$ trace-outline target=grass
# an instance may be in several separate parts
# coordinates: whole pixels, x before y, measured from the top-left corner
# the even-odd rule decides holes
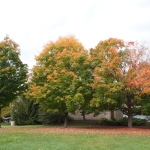
[[[1,126],[10,126],[10,123],[5,122],[1,122]]]
[[[32,126],[14,127],[10,127],[4,126],[6,127],[1,128],[0,135],[0,150],[142,150],[149,150],[150,148],[150,136],[142,135],[123,135],[92,133],[84,132],[86,133],[71,133],[67,132],[61,133],[55,132],[57,133],[42,133],[30,132],[29,129],[38,128],[42,128],[42,126]],[[5,129],[9,128],[9,131],[5,130]],[[11,130],[15,130],[12,133]],[[50,128],[46,126],[45,128]]]

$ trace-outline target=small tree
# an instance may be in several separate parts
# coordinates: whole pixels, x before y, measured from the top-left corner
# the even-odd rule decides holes
[[[0,117],[1,115],[1,109],[4,107],[8,106],[11,101],[15,99],[17,95],[18,95],[24,90],[26,86],[27,76],[27,65],[22,63],[22,62],[19,57],[20,54],[19,45],[17,44],[7,36],[6,36],[2,42],[0,42]]]
[[[38,104],[34,104],[34,101],[29,100],[27,99],[23,96],[20,96],[11,104],[12,118],[14,120],[17,125],[26,125],[33,124],[37,123],[38,117],[38,110],[39,106]]]

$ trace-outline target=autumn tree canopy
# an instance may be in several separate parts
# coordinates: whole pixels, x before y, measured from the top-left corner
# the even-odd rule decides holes
[[[60,37],[56,42],[52,42],[52,41],[45,45],[41,53],[36,58],[36,64],[33,68],[32,75],[30,79],[28,92],[26,93],[27,97],[33,99],[43,107],[47,111],[57,111],[66,115],[64,126],[67,127],[67,120],[68,112],[74,113],[78,109],[82,114],[84,119],[85,114],[99,111],[120,109],[124,114],[128,115],[128,127],[132,127],[132,117],[138,108],[143,108],[140,112],[147,110],[145,96],[149,101],[150,85],[150,62],[147,56],[147,49],[143,46],[136,44],[132,46],[127,45],[123,40],[112,38],[104,41],[100,41],[94,49],[90,49],[90,53],[84,49],[83,45],[73,36],[68,36],[64,37]]]
[[[9,105],[10,102],[25,89],[25,87],[27,79],[27,65],[22,63],[22,62],[19,57],[20,54],[19,45],[17,44],[7,36],[4,40],[0,42],[0,109]]]
[[[136,45],[133,47],[128,47],[123,41],[118,39],[111,38],[100,42],[96,47],[96,48],[91,51],[91,55],[93,58],[93,63],[95,62],[96,66],[94,72],[94,84],[92,85],[96,92],[92,101],[91,100],[91,105],[99,108],[99,107],[106,110],[111,109],[118,108],[128,115],[128,127],[132,127],[132,120],[133,112],[134,108],[137,108],[138,103],[142,98],[143,94],[146,94],[150,92],[150,65],[149,61],[144,58],[146,58],[145,53],[146,55],[146,48],[142,46]],[[99,59],[99,63],[97,63],[98,61]]]
[[[92,74],[88,67],[90,63],[89,56],[88,58],[88,53],[84,48],[80,42],[72,36],[65,37],[61,37],[55,42],[50,42],[45,46],[40,55],[36,57],[36,64],[33,68],[33,71],[31,81],[29,84],[29,88],[27,96],[36,100],[36,102],[41,103],[42,107],[49,111],[57,111],[65,114],[66,115],[64,126],[67,127],[67,120],[68,112],[74,113],[79,107],[84,105],[86,96],[91,94],[91,90],[90,86],[91,80],[91,76]]]
[[[95,90],[94,97],[90,104],[94,107],[100,108],[98,109],[100,110],[112,110],[117,107],[121,106],[122,102],[122,99],[120,93],[122,87],[122,83],[120,82],[121,72],[121,64],[122,60],[121,56],[121,52],[119,52],[124,45],[123,41],[118,39],[114,39],[113,38],[103,41],[101,41],[96,47],[96,48],[91,50],[91,55],[94,66],[95,64],[94,75],[94,83],[92,86]]]

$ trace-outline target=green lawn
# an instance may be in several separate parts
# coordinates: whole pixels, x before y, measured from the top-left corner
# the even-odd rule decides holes
[[[5,122],[1,122],[1,126],[10,126],[10,123]]]
[[[143,136],[137,135],[118,135],[110,134],[90,133],[59,133],[40,133],[33,133],[29,131],[27,131],[33,127],[29,126],[19,127],[10,127],[4,126],[6,127],[1,128],[0,135],[0,150],[150,150],[150,136],[142,135]],[[34,126],[33,128],[41,128],[41,126]],[[9,131],[8,131],[4,129],[9,128]],[[11,129],[16,131],[11,132]],[[45,127],[48,128],[50,127]],[[22,128],[23,130],[20,129]]]

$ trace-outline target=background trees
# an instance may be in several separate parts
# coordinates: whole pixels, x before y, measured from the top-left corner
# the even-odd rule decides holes
[[[8,106],[11,101],[19,94],[24,90],[26,84],[27,78],[27,65],[22,63],[22,62],[19,57],[20,53],[19,49],[19,45],[17,44],[7,36],[6,36],[2,42],[0,42],[0,112],[3,107]]]

